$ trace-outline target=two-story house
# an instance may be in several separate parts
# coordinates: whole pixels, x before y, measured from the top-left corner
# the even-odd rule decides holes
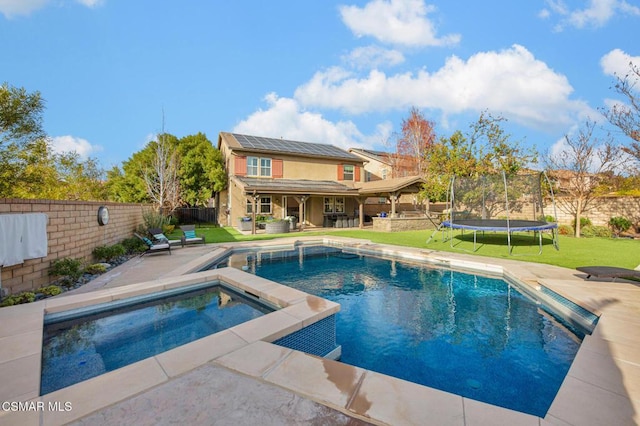
[[[419,176],[387,180],[383,182],[364,182],[363,163],[362,158],[329,144],[312,143],[221,132],[218,139],[218,148],[223,156],[228,177],[227,189],[219,194],[216,201],[219,214],[219,223],[224,226],[238,226],[238,221],[244,216],[267,215],[277,219],[296,215],[301,226],[317,227],[330,226],[337,217],[352,218],[355,226],[363,226],[365,200],[370,197],[388,197],[391,201],[391,214],[395,214],[395,203],[404,192],[416,193],[424,181]]]

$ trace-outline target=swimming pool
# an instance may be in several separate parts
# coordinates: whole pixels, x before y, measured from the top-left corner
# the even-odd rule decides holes
[[[41,394],[43,395],[169,350],[271,312],[271,308],[220,285],[212,283],[185,289],[177,289],[159,292],[143,297],[136,297],[116,303],[93,306],[89,309],[70,311],[45,316],[42,356]]]
[[[373,257],[332,247],[303,246],[290,250],[236,252],[219,266],[236,266],[260,276],[339,303],[342,309],[337,315],[337,339],[342,348],[341,361],[346,363],[488,403],[539,416],[544,417],[568,370],[586,331],[570,326],[546,310],[544,305],[518,290],[516,286],[500,279],[435,268],[415,263]]]

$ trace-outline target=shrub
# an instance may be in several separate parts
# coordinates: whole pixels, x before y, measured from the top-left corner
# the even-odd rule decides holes
[[[147,247],[140,239],[134,236],[135,237],[128,238],[122,241],[121,244],[124,247],[126,254],[131,254],[140,253],[145,251]]]
[[[65,258],[54,260],[51,267],[49,270],[49,275],[59,276],[65,278],[75,281],[82,275],[82,263],[81,259]]]
[[[42,287],[38,289],[34,292],[39,293],[40,293],[45,296],[48,297],[54,296],[62,293],[62,288],[56,285],[49,285],[51,286]]]
[[[126,250],[124,246],[120,244],[115,244],[111,246],[99,246],[93,249],[92,254],[96,260],[103,260],[106,262],[110,262],[114,259],[125,254]]]
[[[175,225],[169,224],[165,225],[163,225],[162,229],[164,234],[171,234],[175,229]]]
[[[574,228],[569,225],[559,225],[558,228],[558,233],[559,235],[572,236],[574,235]]]
[[[623,232],[629,229],[632,225],[631,221],[624,217],[613,217],[609,219],[609,224],[612,229],[614,234],[618,237]]]
[[[146,229],[153,228],[163,229],[164,225],[168,225],[170,221],[170,218],[152,210],[148,210],[143,213],[143,219]]]
[[[95,275],[101,274],[106,272],[106,266],[103,264],[97,263],[99,264],[92,264],[88,266],[85,268],[85,272],[90,274]]]
[[[590,225],[584,227],[581,231],[581,236],[588,238],[596,237],[611,238],[611,232],[609,228],[602,226],[596,226]]]
[[[30,303],[36,300],[36,296],[34,292],[22,292],[22,293],[11,295],[2,300],[0,307],[11,306],[19,304]]]
[[[549,222],[556,222],[556,218],[554,216],[550,215],[545,215],[543,218],[544,221]]]
[[[585,227],[593,225],[590,219],[586,217],[581,217],[580,220],[580,225],[581,229]],[[575,218],[572,222],[572,226],[574,229],[576,228],[575,223],[576,225]]]

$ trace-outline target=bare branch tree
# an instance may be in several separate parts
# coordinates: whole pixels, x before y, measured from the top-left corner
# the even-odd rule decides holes
[[[618,93],[626,97],[628,104],[619,103],[608,109],[603,111],[603,113],[610,123],[621,129],[623,133],[633,140],[629,147],[622,147],[623,150],[640,162],[640,86],[640,66],[634,65],[632,61],[629,64],[629,71],[624,77],[616,76],[617,80],[613,88]]]
[[[171,145],[167,138],[167,134],[163,133],[158,136],[158,140],[155,143],[155,154],[151,166],[146,168],[143,175],[144,180],[148,194],[158,210],[165,208],[172,212],[180,203],[180,189],[178,176],[179,162],[177,151]]]
[[[622,166],[623,158],[620,151],[609,134],[604,140],[594,134],[596,123],[588,118],[575,136],[566,135],[561,152],[547,153],[545,161],[550,176],[556,181],[559,196],[557,200],[559,207],[566,212],[572,214],[575,220],[575,236],[580,238],[581,230],[580,219],[589,208],[592,201],[600,195],[598,191],[602,184],[603,179],[613,174]]]

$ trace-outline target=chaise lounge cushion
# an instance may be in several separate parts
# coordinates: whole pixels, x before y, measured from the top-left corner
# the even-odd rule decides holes
[[[180,227],[183,232],[182,241],[183,245],[191,243],[196,243],[201,242],[205,245],[205,239],[204,235],[196,235],[195,225],[184,225]]]
[[[589,266],[585,267],[581,267],[575,268],[579,271],[586,273],[588,279],[592,276],[599,278],[640,278],[640,270],[635,270],[624,268],[619,267],[601,266]]]

